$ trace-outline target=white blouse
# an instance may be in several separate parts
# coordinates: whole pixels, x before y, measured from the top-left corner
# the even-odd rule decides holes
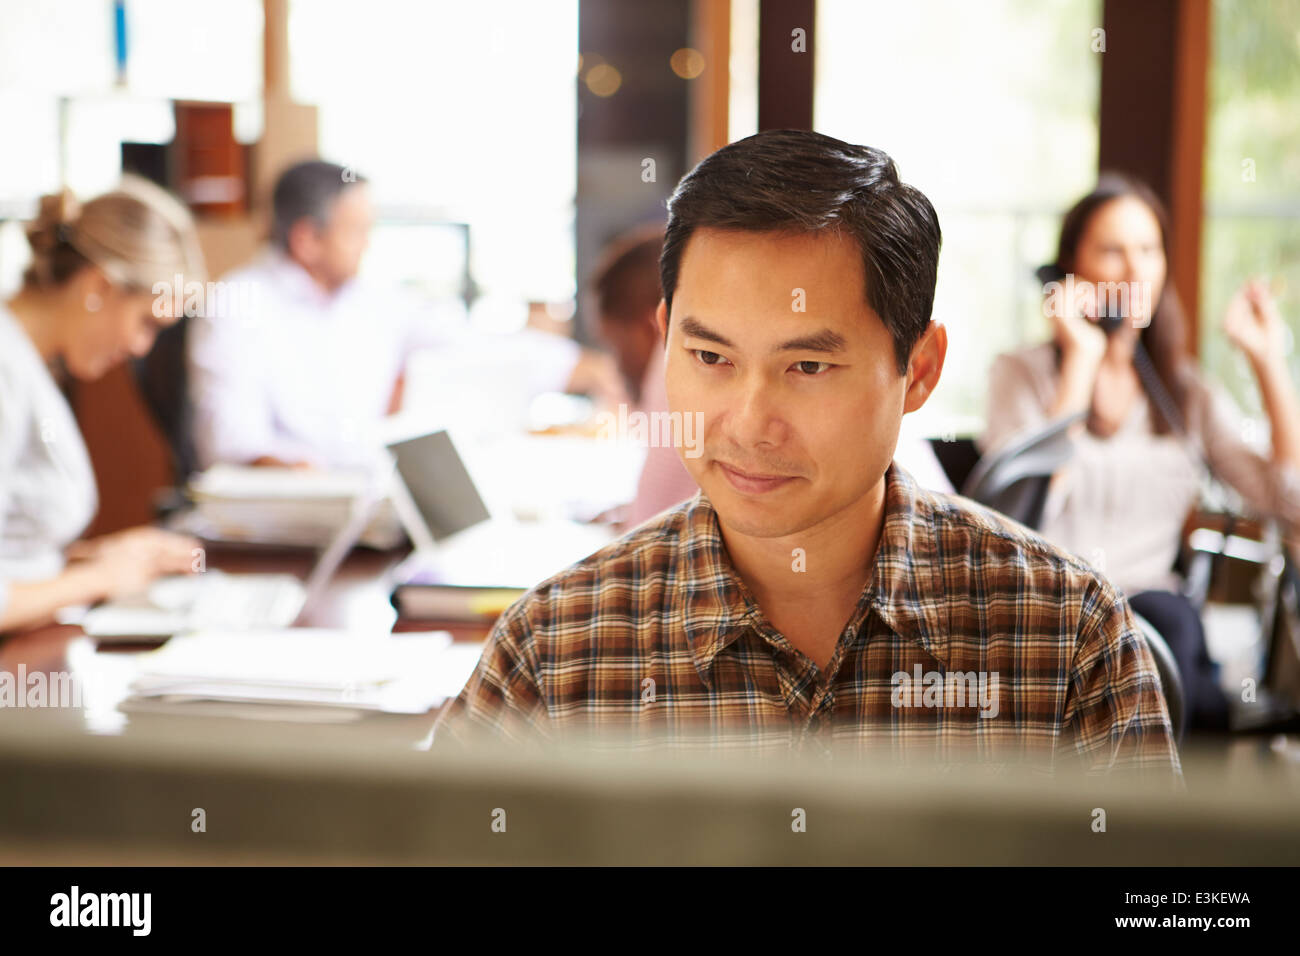
[[[0,301],[0,611],[7,601],[7,581],[48,578],[57,575],[63,567],[63,549],[80,535],[94,515],[98,504],[94,475],[86,447],[71,410],[44,361],[13,314]]]
[[[1203,472],[1200,455],[1204,455],[1220,479],[1239,494],[1246,509],[1262,517],[1278,519],[1288,533],[1300,528],[1300,476],[1288,465],[1270,460],[1250,446],[1243,417],[1223,387],[1209,384],[1189,365],[1182,371],[1188,392],[1187,427],[1191,443],[1174,434],[1156,434],[1152,410],[1145,392],[1140,392],[1126,421],[1113,435],[1103,438],[1086,432],[1075,440],[1075,452],[1047,500],[1040,534],[1084,559],[1127,593],[1176,587],[1177,579],[1171,569],[1179,548],[1185,518],[1200,496]],[[1043,427],[1059,390],[1060,376],[1051,342],[998,356],[991,367],[987,429],[979,445],[985,454],[1029,431]]]

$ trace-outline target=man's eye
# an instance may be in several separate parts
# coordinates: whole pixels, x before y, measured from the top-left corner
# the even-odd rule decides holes
[[[693,350],[700,362],[706,365],[718,365],[726,362],[726,359],[718,353],[705,350]]]
[[[795,367],[809,377],[821,374],[833,366],[829,363],[819,362],[807,360],[796,363]]]

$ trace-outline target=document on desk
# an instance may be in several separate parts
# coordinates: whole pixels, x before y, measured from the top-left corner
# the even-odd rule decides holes
[[[217,704],[226,715],[312,721],[352,719],[368,713],[423,714],[459,693],[481,654],[482,644],[454,644],[447,632],[370,634],[322,629],[295,628],[255,632],[202,631],[179,635],[158,650],[142,655],[139,672],[123,710],[201,711]]]
[[[218,465],[192,478],[187,490],[196,505],[180,519],[175,529],[211,539],[315,547],[324,545],[338,528],[347,522],[354,501],[366,492],[371,477],[360,471],[316,471],[307,469]],[[362,544],[381,549],[395,547],[402,539],[401,527],[390,505],[386,503],[377,512],[361,537]]]
[[[398,569],[397,578],[403,582],[418,576],[418,583],[468,587],[510,588],[525,590],[595,552],[609,543],[615,537],[608,527],[561,520],[535,522],[495,519],[467,529],[439,543],[436,550],[415,553]]]

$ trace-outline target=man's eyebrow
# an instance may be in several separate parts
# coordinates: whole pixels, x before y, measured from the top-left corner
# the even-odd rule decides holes
[[[824,329],[810,335],[798,337],[784,342],[778,347],[778,351],[799,351],[832,352],[842,351],[846,346],[846,341],[840,334],[828,329]]]
[[[777,347],[776,351],[806,351],[830,353],[845,350],[846,340],[839,334],[826,328],[817,332],[786,341]],[[729,348],[735,348],[734,344],[725,337],[707,327],[693,317],[685,317],[680,324],[684,335],[705,340]]]
[[[720,334],[708,328],[692,317],[686,317],[681,322],[680,326],[684,335],[697,338],[730,348],[736,348],[732,342]]]

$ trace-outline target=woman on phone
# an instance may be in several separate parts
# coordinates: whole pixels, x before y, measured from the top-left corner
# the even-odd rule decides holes
[[[1125,591],[1132,607],[1155,626],[1172,648],[1186,689],[1189,728],[1223,730],[1227,725],[1227,703],[1207,652],[1199,614],[1178,589],[1173,567],[1187,514],[1195,506],[1206,470],[1236,490],[1251,509],[1280,520],[1289,531],[1300,525],[1300,405],[1285,362],[1286,328],[1262,280],[1243,284],[1227,307],[1223,329],[1251,364],[1271,426],[1271,455],[1261,455],[1248,444],[1245,422],[1224,390],[1206,383],[1187,347],[1187,327],[1168,273],[1168,217],[1148,186],[1124,175],[1108,174],[1064,216],[1053,273],[1060,282],[1046,299],[1054,337],[1048,342],[996,358],[991,368],[987,427],[979,445],[986,454],[1017,436],[1077,412],[1085,416],[1073,429],[1074,454],[1053,479],[1039,531],[1048,539],[1087,560]]]

